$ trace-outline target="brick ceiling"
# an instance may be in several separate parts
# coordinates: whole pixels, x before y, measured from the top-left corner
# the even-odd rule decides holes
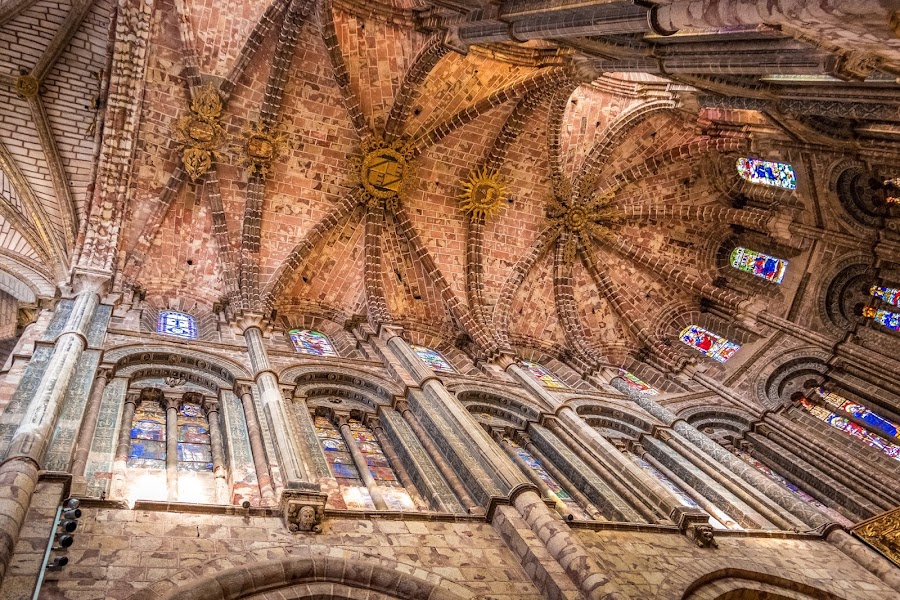
[[[276,310],[289,320],[308,313],[340,321],[361,314],[376,322],[394,322],[442,339],[467,338],[486,354],[511,346],[526,346],[557,355],[567,347],[575,363],[620,362],[651,341],[667,340],[699,312],[701,294],[733,308],[748,298],[713,287],[716,251],[733,233],[738,220],[720,175],[723,162],[749,148],[740,136],[710,135],[710,124],[729,111],[702,109],[688,86],[643,73],[585,74],[565,52],[546,42],[473,47],[465,56],[441,45],[442,37],[413,18],[448,10],[417,3],[355,2],[316,3],[261,0],[157,0],[153,13],[137,140],[118,245],[117,288],[138,287],[162,303],[184,298],[207,309],[226,302],[232,312]],[[31,286],[21,297],[48,296],[64,276],[83,224],[92,173],[102,71],[107,68],[106,40],[112,1],[11,2],[20,12],[0,9],[0,136],[5,159],[0,228],[0,263]],[[224,136],[206,171],[195,179],[184,168],[178,121],[190,115],[190,98],[209,85],[218,90]],[[397,202],[374,199],[360,183],[360,161],[377,144],[399,148],[409,161]],[[499,174],[507,195],[494,215],[468,216],[460,209],[465,180],[484,167]],[[282,140],[281,151],[264,174],[253,174],[245,162],[244,135],[256,123],[267,124]],[[567,220],[575,205],[585,208],[595,226],[578,230]],[[38,94],[30,96],[15,86],[29,73],[40,74]],[[778,291],[757,298],[779,312],[786,299]],[[608,211],[607,220],[591,217],[600,204]]]

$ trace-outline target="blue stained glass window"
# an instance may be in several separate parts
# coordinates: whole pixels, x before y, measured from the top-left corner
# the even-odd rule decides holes
[[[157,333],[178,337],[185,339],[197,339],[197,333],[196,320],[190,315],[176,311],[164,310],[159,313],[157,325]]]
[[[900,313],[896,313],[882,309],[878,309],[870,307],[864,307],[862,310],[862,316],[869,318],[887,328],[896,331],[900,331]]]
[[[146,400],[141,402],[135,411],[130,431],[131,445],[127,466],[132,467],[159,469],[165,469],[166,450],[165,437],[166,416],[159,402]]]
[[[881,286],[872,286],[870,290],[870,294],[875,297],[878,298],[887,303],[896,306],[900,306],[900,289]]]
[[[409,344],[420,360],[421,360],[430,368],[435,371],[450,373],[456,373],[456,371],[443,356],[440,352],[426,347],[413,344]]]
[[[690,325],[681,331],[680,338],[682,342],[694,348],[703,354],[719,362],[724,363],[735,354],[741,346],[695,325]]]
[[[762,159],[742,157],[738,159],[736,164],[739,175],[745,180],[751,183],[783,188],[788,189],[796,189],[796,176],[791,164],[762,160]]]
[[[291,341],[296,351],[302,353],[316,356],[329,357],[336,357],[338,356],[330,340],[325,334],[314,330],[294,329],[289,332]]]
[[[213,471],[211,449],[211,441],[207,416],[200,404],[193,402],[183,402],[177,412],[178,450],[179,470],[198,471]]]
[[[896,445],[841,415],[842,413],[835,414],[824,407],[814,403],[805,398],[799,398],[800,406],[806,410],[815,417],[827,423],[831,426],[861,440],[871,447],[877,448],[893,459],[900,460],[900,446]]]
[[[759,252],[742,247],[737,247],[732,251],[730,262],[732,266],[740,270],[777,284],[781,283],[784,277],[788,263],[787,261]]]
[[[530,372],[530,374],[540,381],[545,387],[555,389],[565,389],[566,385],[557,377],[544,366],[536,362],[525,360],[521,360],[522,365]]]

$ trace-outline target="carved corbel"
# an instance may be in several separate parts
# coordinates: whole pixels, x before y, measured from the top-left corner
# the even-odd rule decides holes
[[[281,501],[281,508],[284,521],[288,530],[294,533],[302,532],[313,533],[321,533],[324,519],[324,510],[327,499],[327,494],[293,489],[285,489],[282,494]]]

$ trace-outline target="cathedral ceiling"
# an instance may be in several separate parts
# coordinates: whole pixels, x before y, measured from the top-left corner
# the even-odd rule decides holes
[[[713,284],[717,247],[750,219],[764,232],[773,212],[765,208],[733,209],[719,165],[750,149],[746,138],[708,127],[716,120],[757,119],[776,132],[783,122],[758,115],[778,114],[790,98],[754,73],[672,75],[671,80],[639,72],[602,73],[604,64],[622,66],[636,53],[635,38],[581,38],[557,46],[545,40],[474,45],[465,54],[450,50],[438,25],[452,22],[466,2],[401,3],[287,0],[156,0],[152,13],[134,158],[127,176],[127,199],[118,238],[117,289],[137,288],[164,300],[188,298],[202,306],[227,305],[231,313],[276,311],[290,320],[304,314],[366,316],[372,323],[395,323],[445,339],[468,340],[478,355],[524,346],[559,356],[586,370],[601,363],[621,364],[633,353],[649,350],[663,368],[684,360],[669,341],[700,312],[702,296],[728,311],[745,306],[750,295]],[[0,270],[27,280],[31,298],[50,295],[73,258],[90,198],[97,118],[111,1],[11,1],[0,10],[0,167]],[[747,92],[759,114],[710,96],[737,88]],[[786,299],[774,292],[753,301],[781,312]],[[733,331],[741,342],[752,342],[760,332]],[[779,39],[786,52],[799,51],[797,43]],[[890,66],[890,52],[878,60]]]

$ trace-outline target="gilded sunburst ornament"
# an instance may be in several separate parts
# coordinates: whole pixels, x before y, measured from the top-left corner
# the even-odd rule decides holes
[[[213,86],[207,85],[197,89],[192,98],[189,114],[179,119],[176,125],[176,138],[182,150],[182,162],[191,179],[195,181],[204,175],[212,166],[212,161],[225,138],[225,132],[220,123],[223,106],[220,96]]]
[[[507,187],[496,171],[484,167],[471,172],[468,179],[461,182],[463,191],[460,195],[462,211],[472,219],[486,219],[494,216],[499,210],[507,196]]]
[[[566,233],[565,240],[564,257],[567,262],[573,262],[579,244],[586,248],[591,238],[601,238],[610,236],[612,226],[618,224],[622,218],[622,212],[612,205],[613,195],[598,196],[586,202],[580,202],[571,195],[562,195],[554,194],[546,206],[546,213],[550,226],[555,229],[558,235]],[[556,192],[569,187],[561,185],[554,187]]]

